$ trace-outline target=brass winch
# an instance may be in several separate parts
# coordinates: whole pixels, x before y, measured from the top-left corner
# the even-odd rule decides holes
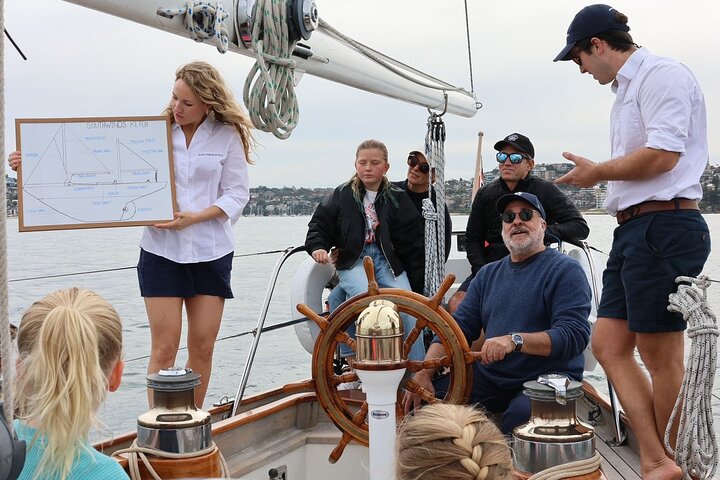
[[[394,303],[387,300],[373,300],[360,314],[356,322],[356,329],[357,347],[355,364],[395,364],[403,361],[403,326],[401,318]]]
[[[173,367],[147,376],[147,387],[152,390],[154,400],[152,409],[138,417],[137,442],[138,446],[173,453],[189,453],[202,451],[211,446],[211,415],[207,412],[197,409],[194,400],[194,388],[200,384],[200,375],[187,368],[179,368]]]
[[[524,382],[524,392],[531,400],[531,418],[527,423],[515,428],[513,434],[516,470],[533,473],[561,464],[593,458],[595,451],[595,435],[593,427],[579,420],[576,414],[576,400],[583,395],[581,382],[569,380],[567,376],[556,374],[540,375],[536,381]]]

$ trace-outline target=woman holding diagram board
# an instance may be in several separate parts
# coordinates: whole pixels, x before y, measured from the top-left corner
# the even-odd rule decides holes
[[[236,101],[217,70],[206,62],[194,62],[182,66],[177,70],[170,102],[163,114],[171,117],[172,144],[176,198],[176,210],[172,221],[145,228],[140,244],[141,250],[137,268],[140,290],[145,302],[151,333],[151,355],[148,367],[148,374],[174,366],[182,330],[182,310],[184,305],[188,321],[188,358],[186,366],[201,374],[201,385],[195,389],[195,405],[202,407],[210,377],[214,347],[223,312],[225,299],[233,297],[230,281],[234,248],[232,226],[239,218],[249,198],[248,169],[252,124]],[[21,162],[21,152],[12,152],[8,159],[9,166],[16,171]]]
[[[147,372],[151,373],[174,366],[182,329],[182,309],[184,304],[188,322],[188,358],[186,366],[201,374],[201,385],[195,389],[195,403],[201,409],[206,394],[212,367],[213,351],[223,312],[225,299],[233,297],[230,285],[230,276],[234,247],[232,226],[239,218],[249,198],[248,168],[252,125],[216,69],[205,62],[193,62],[178,68],[170,102],[164,113],[172,117],[172,137],[177,210],[172,221],[145,228],[140,244],[141,250],[138,266],[138,278],[150,325],[152,350]]]

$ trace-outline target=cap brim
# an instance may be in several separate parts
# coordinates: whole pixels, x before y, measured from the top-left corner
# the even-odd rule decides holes
[[[429,162],[424,152],[417,150],[413,150],[408,153],[408,156],[413,155],[420,155],[425,162]]]
[[[570,52],[575,45],[576,42],[571,42],[573,43],[568,43],[560,53],[554,58],[553,62],[570,60]]]

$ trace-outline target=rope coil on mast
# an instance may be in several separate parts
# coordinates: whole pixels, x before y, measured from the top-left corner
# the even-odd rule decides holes
[[[718,466],[718,448],[712,413],[712,392],[717,361],[717,338],[720,334],[715,316],[707,304],[707,289],[711,283],[707,276],[694,277],[676,277],[676,282],[689,282],[691,285],[680,285],[677,292],[669,295],[669,311],[681,313],[684,320],[688,322],[688,336],[691,341],[690,350],[682,385],[665,432],[664,439],[665,448],[669,454],[674,455],[675,461],[682,469],[684,479],[698,478],[703,479],[713,478]],[[675,451],[670,444],[670,437],[674,422],[679,420]]]
[[[255,127],[262,131],[269,132],[279,139],[287,139],[298,124],[299,110],[292,73],[297,63],[290,57],[298,41],[291,41],[287,21],[287,11],[285,3],[271,0],[258,0],[254,6],[253,15],[254,20],[252,28],[252,49],[256,57],[256,62],[250,70],[243,89],[243,98]]]
[[[189,0],[185,7],[173,8],[165,8],[161,7],[157,9],[157,14],[166,18],[172,19],[177,15],[184,15],[184,23],[186,28],[190,33],[193,40],[197,42],[201,42],[214,37],[217,49],[221,53],[226,53],[229,45],[228,35],[228,31],[224,22],[229,13],[225,11],[220,0],[214,4],[205,1]]]

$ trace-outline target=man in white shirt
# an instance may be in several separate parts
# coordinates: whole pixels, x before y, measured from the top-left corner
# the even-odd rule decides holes
[[[611,84],[616,97],[611,113],[612,157],[601,164],[565,151],[562,155],[576,166],[556,182],[586,187],[608,180],[607,211],[617,218],[618,224],[603,281],[603,294],[592,338],[592,349],[615,388],[639,441],[643,479],[680,479],[682,470],[665,454],[662,439],[683,379],[684,322],[681,316],[667,311],[668,294],[676,290],[675,276],[698,276],[710,251],[709,230],[697,207],[702,195],[700,177],[708,161],[706,112],[703,93],[690,70],[676,61],[654,55],[635,44],[628,32],[627,17],[608,5],[596,4],[584,8],[575,17],[568,30],[566,45],[554,61],[574,60],[582,73],[589,73],[602,85]],[[633,356],[636,345],[650,376],[649,381]]]

